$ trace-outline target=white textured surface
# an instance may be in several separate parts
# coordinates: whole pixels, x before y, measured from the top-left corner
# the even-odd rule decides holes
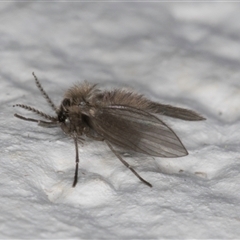
[[[1,100],[0,123],[1,140],[0,151],[0,238],[79,238],[83,239],[122,238],[240,238],[240,134],[240,5],[236,3],[96,3],[13,3],[1,2],[0,7],[0,46],[1,50],[0,65]],[[164,119],[175,131],[189,151],[189,156],[183,158],[169,159],[138,157],[126,158],[144,178],[153,184],[152,190],[145,186],[127,169],[119,162],[103,143],[88,141],[80,149],[80,173],[79,182],[76,188],[71,188],[74,171],[74,143],[64,136],[59,129],[46,129],[12,117],[15,112],[26,114],[23,110],[11,107],[16,103],[29,104],[51,114],[51,111],[38,91],[30,74],[34,70],[43,86],[56,103],[61,103],[63,91],[74,83],[86,79],[93,82],[123,86],[129,85],[157,101],[196,110],[208,119],[204,122],[185,122],[180,120]]]

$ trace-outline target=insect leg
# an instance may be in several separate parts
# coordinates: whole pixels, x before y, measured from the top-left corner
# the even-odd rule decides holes
[[[78,140],[77,136],[74,136],[74,140],[76,153],[76,163],[75,170],[74,181],[72,187],[75,187],[78,181],[78,169],[79,159],[78,144]]]
[[[105,140],[105,141],[111,150],[121,162],[135,174],[135,176],[136,176],[145,184],[150,187],[152,187],[152,185],[141,177],[126,161],[122,159],[122,157],[114,150],[112,146],[109,142]]]

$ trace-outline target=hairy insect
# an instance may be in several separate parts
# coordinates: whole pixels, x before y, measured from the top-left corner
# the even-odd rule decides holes
[[[32,73],[37,86],[44,97],[55,112],[55,116],[48,115],[32,107],[21,104],[14,105],[35,113],[49,121],[28,118],[16,113],[14,116],[23,120],[35,122],[44,127],[60,126],[64,133],[72,137],[75,144],[76,158],[76,162],[74,179],[72,187],[75,187],[78,180],[78,169],[79,161],[78,142],[83,140],[82,135],[86,136],[92,139],[105,142],[118,159],[128,168],[144,183],[151,188],[153,186],[140,176],[121,156],[114,148],[114,146],[119,147],[125,150],[137,152],[152,156],[170,158],[181,157],[189,154],[178,137],[165,123],[152,114],[158,114],[189,121],[197,121],[206,119],[193,111],[162,104],[150,101],[142,95],[129,91],[121,89],[117,89],[110,91],[103,91],[99,89],[94,85],[86,82],[72,87],[65,94],[64,98],[59,107],[56,107],[42,87],[34,73]]]

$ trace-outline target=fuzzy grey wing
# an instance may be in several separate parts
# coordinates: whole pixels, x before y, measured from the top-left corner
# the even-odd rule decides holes
[[[187,151],[175,133],[163,122],[154,116],[144,111],[130,107],[120,106],[109,106],[111,107],[100,108],[99,110],[95,109],[94,113],[89,119],[92,127],[98,134],[111,143],[123,148],[142,153],[154,156],[165,157],[178,157],[188,155]]]
[[[197,113],[193,111],[188,109],[180,108],[169,105],[159,104],[161,103],[150,102],[148,105],[144,110],[145,110],[151,113],[161,114],[167,116],[174,118],[176,118],[189,121],[197,121],[206,120],[206,119]]]

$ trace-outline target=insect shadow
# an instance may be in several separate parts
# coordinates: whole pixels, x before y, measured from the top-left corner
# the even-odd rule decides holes
[[[97,88],[97,84],[92,84],[85,82],[74,86],[66,91],[64,98],[59,107],[54,104],[42,87],[34,72],[33,74],[36,85],[55,113],[55,116],[46,114],[30,106],[19,104],[13,105],[33,112],[49,121],[28,118],[18,114],[14,114],[14,116],[26,121],[37,122],[39,126],[48,127],[52,127],[59,126],[65,134],[73,138],[75,146],[76,160],[75,172],[72,187],[75,187],[78,181],[78,171],[79,159],[78,142],[85,140],[80,136],[86,136],[94,140],[104,141],[119,160],[137,176],[146,186],[153,187],[150,183],[141,177],[122,157],[114,147],[119,147],[127,151],[131,151],[157,157],[173,158],[185,156],[188,152],[174,131],[163,122],[152,114],[158,114],[189,121],[198,121],[206,119],[193,111],[187,109],[175,107],[154,102],[137,93],[123,89],[107,90],[101,90]]]

